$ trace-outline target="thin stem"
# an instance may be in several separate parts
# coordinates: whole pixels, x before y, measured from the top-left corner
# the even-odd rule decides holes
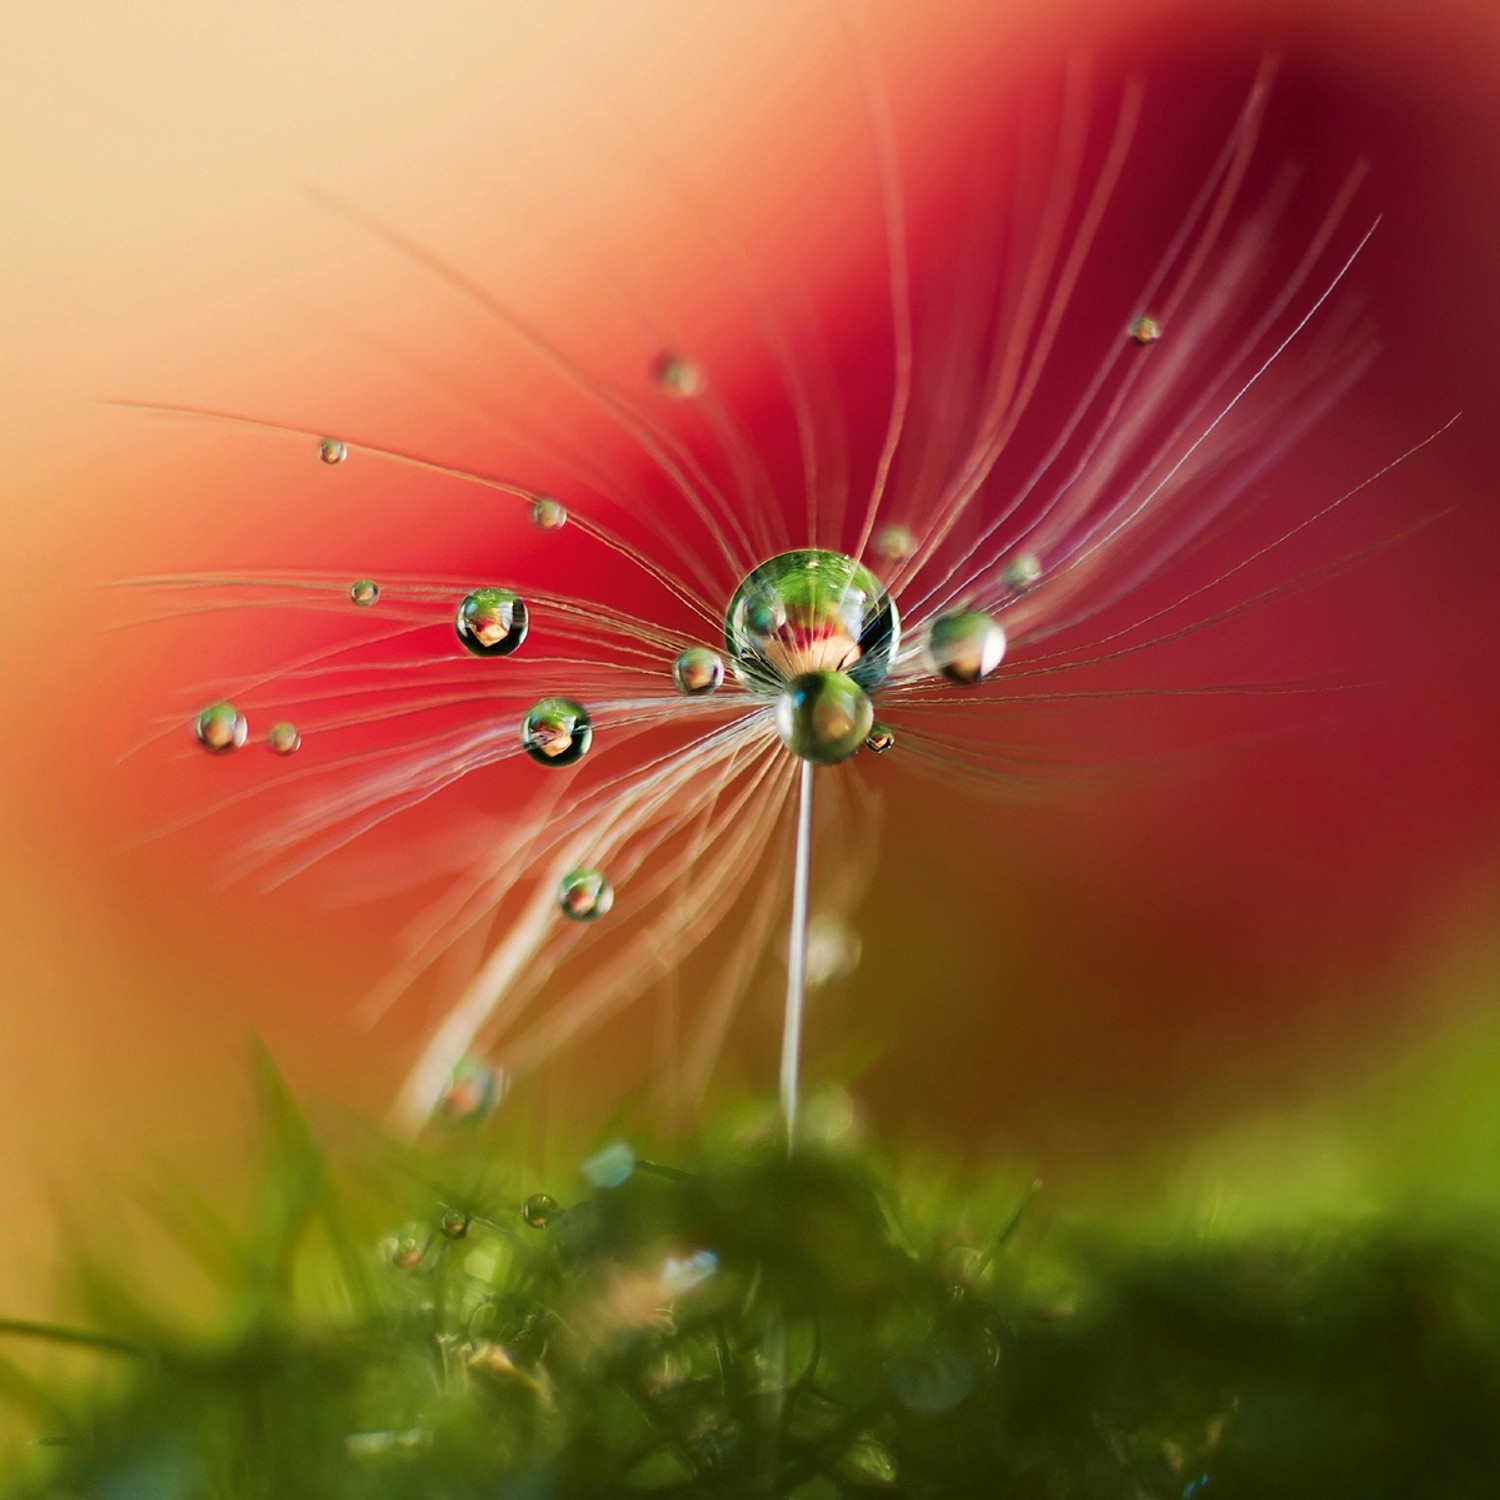
[[[799,1074],[808,938],[808,916],[812,818],[813,764],[805,760],[801,766],[794,868],[794,880],[788,956],[788,976],[780,1075],[780,1100],[789,1149],[794,1145],[799,1098]]]

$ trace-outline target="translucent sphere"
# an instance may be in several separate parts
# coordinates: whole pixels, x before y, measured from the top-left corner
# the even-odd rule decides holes
[[[527,754],[540,764],[557,767],[575,764],[590,748],[593,732],[590,716],[581,705],[570,699],[554,697],[540,700],[525,714],[520,726],[520,741]]]
[[[535,529],[545,532],[553,532],[561,529],[567,522],[567,512],[562,503],[552,497],[538,496],[531,504],[529,515],[530,522]]]
[[[349,590],[349,597],[356,606],[366,608],[373,606],[380,598],[380,589],[375,581],[368,579],[360,579],[351,584]]]
[[[467,1236],[471,1222],[468,1214],[456,1209],[449,1209],[444,1211],[440,1221],[440,1228],[443,1235],[450,1240],[462,1239]]]
[[[1042,573],[1042,561],[1033,553],[1018,553],[1006,562],[1001,569],[1001,581],[1013,594],[1027,591],[1039,581]]]
[[[652,382],[659,393],[671,399],[686,400],[700,396],[706,388],[706,379],[701,366],[691,359],[677,353],[667,352],[659,356],[652,366]]]
[[[874,537],[874,551],[883,561],[900,562],[913,556],[917,547],[917,541],[911,529],[903,525],[894,524],[879,528]]]
[[[739,585],[725,613],[725,643],[732,667],[745,685],[765,694],[777,693],[796,677],[819,672],[843,675],[867,691],[883,682],[899,644],[898,612],[885,589],[870,571],[847,555],[821,550],[798,550],[777,555],[754,569]]]
[[[674,660],[672,672],[674,683],[680,693],[691,696],[704,696],[715,692],[724,680],[724,663],[715,652],[703,647],[689,647]]]
[[[864,743],[873,726],[873,706],[867,693],[851,675],[835,671],[812,671],[797,676],[782,692],[776,704],[776,727],[783,744],[798,758],[820,765],[837,764],[855,753]]]
[[[954,684],[973,685],[983,681],[999,667],[1006,651],[1006,639],[1003,629],[990,615],[975,610],[937,616],[929,627],[927,641],[927,658],[933,670]]]
[[[503,1091],[504,1077],[499,1071],[478,1059],[466,1058],[455,1065],[450,1081],[437,1106],[438,1115],[448,1124],[463,1125],[476,1123],[487,1117],[498,1103]]]
[[[878,721],[873,724],[865,742],[865,747],[876,754],[883,754],[895,745],[895,735],[888,725]]]
[[[287,756],[296,752],[301,746],[301,736],[296,726],[288,721],[278,721],[271,726],[266,735],[266,744],[273,753],[280,756]]]
[[[529,625],[528,611],[525,602],[513,591],[500,587],[484,587],[468,593],[460,603],[455,614],[455,631],[460,642],[470,653],[482,657],[501,657],[513,653],[525,640]]]
[[[211,754],[226,754],[243,746],[248,736],[248,723],[244,715],[230,702],[218,702],[205,707],[194,720],[194,734],[200,746]]]
[[[521,1208],[521,1214],[524,1222],[533,1228],[545,1228],[559,1214],[559,1206],[553,1198],[544,1193],[536,1193],[526,1199]]]
[[[559,885],[557,902],[565,916],[575,921],[591,921],[607,914],[612,907],[614,899],[614,888],[602,871],[595,869],[576,869],[565,875]]]
[[[332,438],[324,438],[319,443],[318,454],[321,461],[328,465],[336,465],[344,462],[347,456],[347,447],[343,442]]]
[[[1149,345],[1154,343],[1161,337],[1162,329],[1157,319],[1149,315],[1141,315],[1132,320],[1128,331],[1130,339],[1138,345]]]

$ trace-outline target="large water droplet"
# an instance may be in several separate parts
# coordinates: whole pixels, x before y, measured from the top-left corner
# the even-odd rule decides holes
[[[520,727],[520,741],[527,754],[540,764],[554,767],[571,765],[581,759],[591,745],[593,733],[591,721],[587,712],[581,705],[567,698],[554,697],[540,700],[525,714]]]
[[[301,736],[296,726],[288,721],[278,721],[271,726],[266,735],[266,743],[272,752],[280,756],[287,756],[296,752],[301,746]]]
[[[770,694],[800,675],[819,672],[843,674],[864,690],[883,682],[899,643],[899,614],[885,589],[868,569],[843,554],[819,550],[799,550],[775,556],[753,570],[739,585],[726,611],[725,640],[730,661],[741,680],[757,691]]]
[[[877,721],[872,725],[870,732],[865,741],[865,747],[876,754],[883,754],[895,745],[896,740],[893,730],[883,722]]]
[[[544,1228],[556,1218],[559,1212],[559,1205],[552,1197],[544,1193],[536,1193],[527,1198],[521,1208],[521,1215],[525,1223],[531,1227],[539,1229]]]
[[[867,693],[850,675],[835,671],[812,671],[797,676],[782,692],[776,703],[776,729],[784,745],[797,757],[821,765],[833,765],[855,754],[870,733],[873,723],[873,707]]]
[[[243,746],[248,736],[248,721],[230,702],[221,701],[205,707],[196,717],[193,728],[196,739],[202,748],[214,755],[226,754]]]
[[[882,560],[890,562],[901,562],[913,556],[917,547],[916,537],[909,527],[897,524],[881,527],[874,536],[874,551]]]
[[[329,465],[338,465],[346,460],[348,449],[342,441],[332,438],[325,438],[320,441],[318,449],[318,456],[323,463]]]
[[[467,594],[460,603],[455,614],[455,630],[459,640],[470,653],[482,657],[501,657],[512,653],[524,642],[529,626],[527,605],[516,593],[501,586],[478,588]]]
[[[554,498],[539,495],[532,502],[529,513],[529,521],[535,529],[544,532],[554,532],[561,529],[567,523],[567,512],[562,503]]]
[[[1133,319],[1129,326],[1128,334],[1132,342],[1142,346],[1153,344],[1161,337],[1162,331],[1161,325],[1155,317],[1143,314]]]
[[[725,677],[723,660],[715,652],[703,647],[691,647],[684,650],[674,661],[672,672],[674,682],[679,692],[691,696],[703,696],[716,692]]]
[[[938,616],[929,625],[927,641],[927,659],[933,670],[951,682],[962,685],[972,685],[983,681],[998,668],[1005,654],[1006,638],[1001,626],[988,614],[977,611],[965,611]]]
[[[437,1106],[437,1114],[444,1122],[454,1125],[475,1124],[487,1117],[497,1105],[503,1091],[503,1075],[496,1069],[478,1059],[466,1058],[455,1065],[450,1081]]]
[[[377,602],[380,596],[379,584],[370,579],[359,579],[350,585],[348,593],[351,600],[358,607],[369,608]]]
[[[707,384],[704,372],[696,361],[674,352],[667,352],[660,355],[653,364],[651,374],[653,384],[659,393],[673,399],[685,400],[695,398],[703,394]]]
[[[576,869],[565,875],[559,885],[558,904],[564,915],[575,921],[592,921],[608,913],[614,902],[614,888],[602,871],[595,869]]]

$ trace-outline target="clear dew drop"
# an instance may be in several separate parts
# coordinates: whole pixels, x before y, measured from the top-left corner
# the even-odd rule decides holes
[[[865,741],[865,748],[878,755],[883,754],[895,745],[895,735],[891,728],[882,722],[875,721]]]
[[[521,745],[532,759],[545,766],[559,767],[574,764],[586,754],[592,742],[593,730],[588,712],[575,701],[560,696],[540,700],[523,716],[519,732]]]
[[[554,498],[538,495],[531,503],[529,514],[530,523],[537,530],[543,532],[554,532],[560,530],[567,522],[567,512],[562,503]]]
[[[701,396],[707,388],[706,376],[701,366],[695,361],[681,354],[668,351],[657,357],[651,368],[651,381],[658,393],[671,399],[686,400]]]
[[[248,723],[245,716],[231,703],[222,701],[206,706],[196,717],[193,727],[195,737],[199,745],[210,754],[220,755],[229,753],[245,745],[248,734]]]
[[[607,914],[613,906],[615,892],[611,883],[601,870],[583,868],[571,871],[563,877],[559,885],[557,896],[558,905],[563,914],[571,920],[579,922],[592,921]]]
[[[332,438],[323,438],[318,445],[318,455],[321,462],[331,466],[343,463],[349,454],[345,442]]]
[[[778,695],[789,681],[807,673],[826,672],[845,675],[865,691],[880,685],[888,672],[900,639],[898,612],[884,587],[868,569],[844,554],[805,548],[772,557],[748,574],[731,598],[725,617],[725,641],[728,658],[737,676],[755,692]]]
[[[466,650],[478,657],[503,657],[516,651],[525,640],[530,625],[527,605],[516,593],[502,587],[492,586],[476,589],[464,596],[455,613],[454,626],[457,637]]]
[[[396,1269],[406,1271],[416,1270],[422,1265],[428,1250],[428,1242],[419,1226],[409,1224],[396,1234],[387,1238],[381,1246],[387,1262]]]
[[[686,696],[704,696],[714,693],[722,684],[725,673],[724,662],[718,654],[704,647],[688,647],[675,659],[672,670],[673,681],[678,691]]]
[[[273,753],[279,756],[288,756],[296,752],[301,746],[301,735],[296,726],[289,721],[278,721],[271,726],[266,735],[266,744]]]
[[[449,1209],[444,1211],[440,1221],[440,1229],[445,1238],[452,1240],[460,1240],[467,1236],[471,1223],[469,1215],[457,1209]]]
[[[351,584],[348,591],[350,601],[360,608],[369,608],[376,604],[380,596],[379,584],[370,579],[359,579]]]
[[[448,1085],[438,1102],[436,1113],[443,1122],[455,1126],[475,1124],[488,1117],[498,1103],[503,1092],[504,1078],[498,1070],[477,1059],[465,1058],[455,1065]]]
[[[987,679],[1000,665],[1006,651],[1006,639],[1003,629],[990,615],[977,611],[965,611],[938,616],[929,625],[926,647],[928,663],[934,671],[950,682],[960,685],[974,685]]]
[[[1018,553],[1007,561],[1001,569],[1000,576],[1003,586],[1014,594],[1025,593],[1041,579],[1042,567],[1040,558],[1034,553]]]
[[[559,1205],[552,1197],[544,1193],[536,1193],[527,1198],[521,1208],[521,1217],[528,1226],[537,1229],[544,1229],[559,1215]]]
[[[892,523],[879,529],[874,536],[874,551],[879,558],[888,562],[902,562],[914,555],[917,548],[916,538],[910,527]]]
[[[873,706],[867,693],[850,675],[835,671],[814,671],[798,675],[779,695],[776,707],[776,730],[786,748],[801,759],[820,765],[835,765],[857,752],[873,728]]]
[[[1129,325],[1128,334],[1131,341],[1140,346],[1148,346],[1158,341],[1162,334],[1162,328],[1157,319],[1150,315],[1144,314],[1134,318]]]

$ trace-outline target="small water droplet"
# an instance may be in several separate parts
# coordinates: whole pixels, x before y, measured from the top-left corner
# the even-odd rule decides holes
[[[280,756],[286,756],[294,753],[301,747],[301,736],[295,725],[288,721],[278,721],[271,726],[266,736],[266,743],[272,752]]]
[[[520,741],[527,754],[539,764],[550,766],[568,766],[580,760],[590,747],[593,734],[591,721],[586,710],[573,700],[556,697],[540,700],[525,714],[520,727]]]
[[[672,668],[673,681],[679,692],[691,696],[705,696],[716,691],[722,685],[725,668],[722,660],[715,652],[703,647],[688,647],[676,659]]]
[[[559,1205],[552,1197],[544,1193],[537,1193],[527,1198],[521,1208],[521,1215],[525,1223],[533,1228],[540,1229],[544,1228],[555,1219],[559,1212]]]
[[[513,591],[497,586],[478,588],[467,594],[460,603],[455,614],[455,631],[460,642],[470,653],[482,657],[501,657],[511,654],[524,642],[530,624],[526,603]]]
[[[706,388],[707,382],[703,369],[696,361],[675,352],[664,352],[653,363],[651,373],[652,382],[659,393],[672,399],[685,400],[701,396]]]
[[[248,736],[248,720],[232,703],[221,701],[205,707],[196,717],[193,728],[196,739],[202,748],[214,755],[226,754],[243,746]]]
[[[806,960],[806,981],[815,988],[846,977],[858,966],[862,951],[862,943],[858,933],[841,918],[825,913],[812,918],[808,926]]]
[[[873,727],[873,707],[867,692],[850,676],[838,671],[812,671],[797,676],[781,693],[776,704],[776,729],[784,745],[799,758],[820,765],[833,765],[846,759],[862,746]]]
[[[605,1189],[617,1188],[629,1179],[635,1170],[636,1158],[632,1148],[626,1142],[616,1142],[605,1148],[586,1161],[582,1167],[583,1176],[596,1188]]]
[[[1152,316],[1143,314],[1133,319],[1129,326],[1128,332],[1130,340],[1140,346],[1147,346],[1153,344],[1161,337],[1162,329],[1157,319]]]
[[[900,1403],[912,1411],[934,1414],[952,1410],[971,1394],[977,1383],[977,1373],[968,1359],[957,1349],[945,1345],[925,1348],[893,1363],[888,1372],[889,1387]]]
[[[1019,594],[1027,591],[1038,582],[1042,574],[1042,563],[1034,553],[1018,553],[1002,566],[1000,577],[1004,586],[1013,593]]]
[[[450,1081],[437,1106],[437,1113],[446,1124],[459,1125],[476,1123],[487,1117],[498,1103],[503,1092],[504,1078],[498,1070],[477,1059],[464,1059],[455,1065]]]
[[[345,442],[332,438],[325,438],[320,441],[318,448],[318,456],[325,465],[337,465],[343,463],[347,457],[348,451]]]
[[[350,585],[348,592],[351,600],[357,607],[368,608],[374,605],[380,597],[380,589],[375,581],[368,579],[359,579]]]
[[[883,754],[895,745],[895,735],[891,728],[883,722],[877,721],[872,724],[870,732],[865,741],[865,747],[876,754]]]
[[[875,533],[874,550],[877,556],[886,562],[901,562],[913,556],[917,547],[917,540],[911,529],[903,525],[893,524],[881,528]]]
[[[441,1232],[447,1239],[456,1240],[466,1238],[471,1222],[469,1215],[459,1210],[449,1209],[444,1212],[440,1221]]]
[[[562,503],[554,498],[539,495],[532,502],[529,514],[530,522],[535,529],[544,532],[554,532],[561,529],[567,523],[567,512]]]
[[[1005,654],[1006,638],[1003,629],[990,615],[977,611],[965,611],[938,616],[929,625],[927,641],[927,659],[932,669],[950,682],[961,685],[973,685],[984,681],[999,667]]]
[[[565,875],[559,885],[558,904],[564,915],[577,922],[591,921],[607,914],[612,907],[614,899],[614,888],[601,870],[584,868],[574,870]]]
[[[398,1234],[388,1237],[382,1244],[382,1249],[387,1262],[396,1269],[407,1271],[417,1269],[424,1261],[428,1248],[428,1242],[417,1225],[407,1225]]]

